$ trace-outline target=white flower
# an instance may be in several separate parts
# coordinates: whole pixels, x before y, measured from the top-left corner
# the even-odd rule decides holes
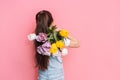
[[[71,39],[66,38],[62,39],[64,40],[65,46],[69,46],[71,41],[69,40]]]
[[[36,38],[36,34],[32,33],[33,34],[30,34],[27,36],[30,41],[37,39]]]
[[[62,56],[64,56],[68,54],[68,52],[67,48],[63,48],[62,51]]]

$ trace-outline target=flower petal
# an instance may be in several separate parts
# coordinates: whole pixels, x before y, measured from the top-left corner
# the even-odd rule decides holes
[[[34,34],[30,34],[27,36],[30,41],[32,41],[36,39],[36,34],[32,33]]]
[[[62,56],[66,56],[68,53],[68,52],[67,48],[63,48],[65,49],[62,49]]]

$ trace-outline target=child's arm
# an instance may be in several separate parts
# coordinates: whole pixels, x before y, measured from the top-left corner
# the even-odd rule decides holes
[[[70,35],[68,35],[68,39],[70,39],[70,42],[69,47],[73,48],[77,48],[80,47],[80,44],[78,40],[72,36]]]

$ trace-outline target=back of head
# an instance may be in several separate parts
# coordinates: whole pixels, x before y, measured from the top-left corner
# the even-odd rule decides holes
[[[35,32],[37,36],[40,32],[47,33],[48,26],[49,28],[53,21],[52,15],[49,11],[45,10],[43,10],[39,12],[36,14],[36,27]],[[36,53],[35,57],[36,61],[36,65],[39,69],[43,70],[47,69],[49,61],[49,56],[39,54],[36,49],[37,49],[37,48],[40,44],[40,43],[36,41],[34,42],[35,44],[35,49]]]
[[[39,32],[45,32],[46,33],[47,28],[50,27],[51,23],[52,25],[53,20],[52,15],[49,11],[45,10],[43,10],[39,12],[36,14],[36,31],[35,31],[37,35]]]

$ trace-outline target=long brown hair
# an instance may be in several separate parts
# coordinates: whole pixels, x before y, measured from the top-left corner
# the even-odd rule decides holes
[[[48,26],[49,28],[51,24],[52,24],[53,20],[52,14],[48,11],[47,10],[43,10],[39,12],[36,14],[36,27],[35,32],[37,36],[40,32],[47,33]],[[36,61],[36,65],[39,69],[43,70],[47,69],[49,61],[49,56],[43,55],[38,53],[36,49],[37,49],[37,47],[41,44],[35,40],[34,42],[35,46],[36,53],[35,56]]]

